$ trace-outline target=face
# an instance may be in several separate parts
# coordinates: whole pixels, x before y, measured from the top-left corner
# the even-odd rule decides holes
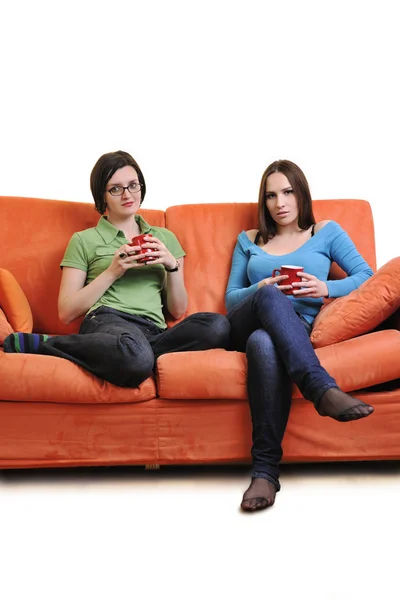
[[[273,220],[279,225],[283,226],[291,224],[298,221],[298,203],[288,179],[283,173],[275,172],[268,176],[266,186],[266,206]]]
[[[121,190],[131,185],[134,187],[139,184],[139,179],[136,170],[131,166],[126,166],[117,170],[107,183],[106,186],[105,198],[108,212],[111,217],[125,218],[136,213],[140,205],[141,197],[141,191],[140,187],[135,191],[131,192],[127,189]],[[121,192],[121,195],[111,195],[110,190]]]

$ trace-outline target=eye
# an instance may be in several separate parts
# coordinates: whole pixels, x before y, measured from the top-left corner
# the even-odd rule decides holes
[[[110,194],[117,194],[121,191],[121,187],[119,186],[114,186],[112,187],[108,190]]]
[[[140,188],[140,184],[138,182],[134,182],[129,185],[128,190],[131,192],[135,192],[139,190]]]
[[[289,189],[284,191],[285,195],[288,195],[293,193],[293,189]]]
[[[266,199],[268,200],[274,198],[275,194],[271,192],[272,193],[267,193],[266,195]]]

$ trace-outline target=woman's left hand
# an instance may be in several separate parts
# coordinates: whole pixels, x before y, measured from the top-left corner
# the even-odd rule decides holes
[[[176,263],[176,259],[167,248],[159,239],[153,236],[144,239],[145,243],[142,246],[142,252],[146,250],[146,258],[151,258],[145,263],[149,265],[156,264],[161,264],[165,267],[171,269],[175,267]]]
[[[318,279],[313,275],[303,272],[298,272],[297,275],[303,278],[303,282],[295,282],[292,284],[293,290],[293,296],[296,296],[304,298],[313,298],[328,297],[329,293],[328,288],[326,283]],[[300,288],[302,289],[295,289]]]

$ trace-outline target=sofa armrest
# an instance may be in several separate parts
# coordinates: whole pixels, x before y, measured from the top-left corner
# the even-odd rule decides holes
[[[358,288],[346,296],[337,299],[322,309],[315,319],[310,339],[314,347],[318,348],[344,341],[369,332],[375,329],[397,311],[400,306],[400,256],[388,262]]]
[[[33,320],[31,309],[25,294],[14,276],[8,270],[0,268],[0,307],[5,315],[9,324],[14,331],[32,332]]]

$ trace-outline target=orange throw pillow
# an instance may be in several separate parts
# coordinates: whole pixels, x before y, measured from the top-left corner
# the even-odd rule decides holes
[[[33,320],[31,309],[25,294],[15,278],[8,270],[0,268],[0,307],[4,312],[11,327],[16,331],[29,333],[32,332]]]
[[[381,323],[392,315],[400,307],[400,256],[387,263],[357,289],[346,296],[337,299],[323,308],[314,321],[312,333],[310,338],[314,348],[318,348],[344,341],[366,333],[374,329]]]
[[[11,326],[8,322],[4,312],[0,309],[0,345],[2,345],[4,340],[9,334],[13,333],[13,330]]]

